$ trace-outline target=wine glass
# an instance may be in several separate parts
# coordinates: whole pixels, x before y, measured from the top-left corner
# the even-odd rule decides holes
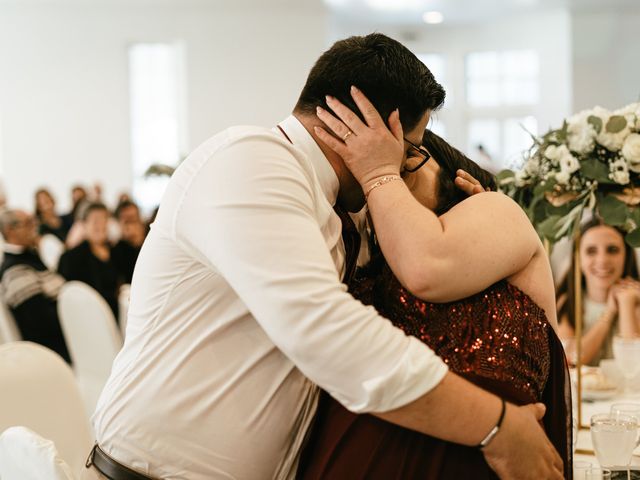
[[[640,338],[624,338],[617,336],[613,338],[613,350],[614,358],[618,367],[622,373],[625,379],[625,392],[631,391],[631,382],[640,371]]]
[[[611,470],[603,468],[591,468],[586,470],[585,475],[585,480],[611,480]]]
[[[587,461],[573,461],[573,476],[574,480],[585,480],[586,471],[592,468],[592,463]]]

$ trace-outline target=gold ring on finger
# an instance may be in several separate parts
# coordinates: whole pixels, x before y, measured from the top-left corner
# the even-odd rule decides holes
[[[348,130],[346,134],[345,134],[342,139],[344,143],[345,141],[346,143],[347,138],[351,135],[352,135],[353,132],[350,130]]]

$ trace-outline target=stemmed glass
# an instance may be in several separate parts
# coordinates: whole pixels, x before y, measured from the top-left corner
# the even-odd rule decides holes
[[[613,352],[615,361],[619,369],[622,373],[625,379],[625,386],[624,391],[628,393],[632,390],[631,382],[640,372],[640,338],[623,338],[617,336],[613,338]]]
[[[586,470],[585,475],[585,480],[611,480],[611,470],[602,468],[591,468]]]

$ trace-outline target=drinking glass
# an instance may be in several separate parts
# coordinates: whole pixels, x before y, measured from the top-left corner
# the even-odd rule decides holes
[[[616,336],[613,339],[613,350],[614,358],[618,367],[625,378],[625,392],[632,391],[631,382],[636,375],[640,372],[640,338],[633,338],[629,339]]]
[[[573,461],[573,476],[574,480],[585,480],[586,471],[592,468],[592,463],[587,461]]]
[[[591,468],[586,470],[585,475],[585,480],[611,480],[611,470],[603,468]]]
[[[631,460],[632,453],[636,445],[636,440],[638,432],[638,419],[627,415],[598,414],[591,417],[591,433],[593,445],[598,461],[601,467],[613,467],[628,466]]]
[[[636,447],[640,445],[640,403],[616,403],[611,406],[610,413],[615,416],[624,415],[628,416],[633,417],[637,420],[639,424],[639,428],[638,433],[636,440]]]

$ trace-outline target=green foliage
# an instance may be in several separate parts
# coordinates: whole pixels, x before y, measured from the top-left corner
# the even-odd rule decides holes
[[[596,133],[600,134],[602,130],[603,126],[603,122],[601,118],[594,115],[590,115],[587,120],[588,123],[592,125]]]
[[[605,128],[607,132],[612,133],[618,133],[622,131],[627,125],[627,121],[623,116],[619,115],[614,115],[609,118]]]

